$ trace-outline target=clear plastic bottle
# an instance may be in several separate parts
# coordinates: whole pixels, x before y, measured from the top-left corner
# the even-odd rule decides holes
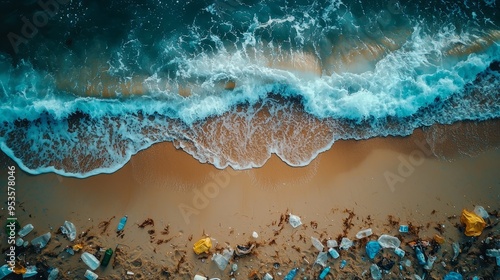
[[[94,270],[98,268],[100,264],[100,261],[93,255],[87,252],[83,252],[81,256],[82,261],[92,270]]]
[[[124,228],[128,218],[128,216],[126,215],[122,217],[119,222],[117,229],[117,231],[122,231]]]
[[[25,236],[31,232],[34,228],[35,227],[31,224],[28,224],[26,225],[21,229],[18,231],[19,238],[20,236],[21,238]]]
[[[356,236],[357,239],[360,239],[371,236],[373,233],[371,228],[367,228],[369,229],[362,230],[357,233]]]
[[[98,275],[93,272],[89,270],[86,270],[85,274],[84,275],[86,279],[90,280],[94,280],[98,279]]]
[[[51,237],[51,233],[49,232],[47,232],[47,233],[37,237],[32,240],[31,243],[33,246],[39,249],[41,249],[45,247],[49,241]]]

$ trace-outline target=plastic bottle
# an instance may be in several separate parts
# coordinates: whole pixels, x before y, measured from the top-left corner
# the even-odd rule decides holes
[[[58,276],[59,272],[60,271],[56,268],[53,268],[50,272],[47,279],[50,280],[56,280]]]
[[[93,255],[87,252],[83,252],[81,256],[82,261],[92,270],[94,270],[98,268],[100,264],[100,261]]]
[[[405,251],[399,248],[395,248],[395,251],[394,251],[396,255],[397,255],[401,258],[403,258],[405,255]]]
[[[424,267],[424,269],[429,270],[431,270],[435,261],[438,258],[435,256],[429,256],[426,263]]]
[[[285,277],[284,280],[290,280],[294,279],[297,274],[299,269],[297,268],[292,269]]]
[[[324,280],[328,274],[330,270],[330,267],[326,267],[326,269],[325,267],[319,276],[318,280],[319,279],[320,280]]]
[[[35,227],[31,224],[28,224],[26,225],[21,229],[18,231],[19,238],[20,236],[21,238],[25,236],[31,232],[34,228]]]
[[[117,231],[122,231],[124,228],[128,218],[128,216],[126,215],[122,217],[119,222],[117,229]]]
[[[379,244],[384,248],[396,248],[400,246],[401,245],[401,241],[396,237],[384,234],[380,236],[378,240]]]
[[[339,255],[338,251],[333,248],[330,248],[328,251],[331,256],[335,259],[339,258],[340,255]]]
[[[346,260],[342,260],[340,264],[340,269],[342,269],[347,265],[347,261]]]
[[[373,233],[371,228],[367,228],[369,229],[362,230],[357,233],[356,236],[357,239],[361,239],[372,235]]]
[[[423,252],[423,251],[420,246],[416,246],[415,249],[416,256],[417,260],[420,265],[425,265],[427,263],[426,258]]]
[[[94,280],[98,279],[98,275],[93,272],[89,270],[86,270],[85,274],[84,275],[86,279],[90,280]]]
[[[105,252],[103,259],[102,258],[101,266],[106,267],[109,263],[111,259],[113,252],[114,251],[110,248],[108,248]]]
[[[376,264],[372,264],[370,267],[371,276],[373,280],[378,280],[382,279],[382,277],[380,269]]]
[[[26,268],[26,272],[23,274],[23,278],[26,278],[31,277],[37,274],[38,273],[37,268],[36,266],[32,265],[31,266],[27,266]]]
[[[8,265],[6,264],[4,264],[4,265],[0,267],[0,279],[4,279],[3,278],[11,273],[12,273],[12,272]]]
[[[47,232],[47,233],[37,237],[32,240],[31,243],[33,246],[39,249],[41,249],[45,247],[49,241],[51,237],[51,233],[49,232]]]
[[[323,252],[324,246],[321,242],[321,241],[314,237],[311,237],[311,241],[313,245],[317,250],[321,252],[322,250]]]

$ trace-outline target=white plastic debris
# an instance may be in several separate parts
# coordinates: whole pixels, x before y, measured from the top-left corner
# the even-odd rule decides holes
[[[76,237],[76,229],[73,223],[68,221],[65,221],[63,225],[63,226],[60,227],[62,233],[66,235],[70,241],[74,241]]]
[[[352,246],[353,246],[353,242],[348,238],[344,237],[343,239],[342,237],[341,243],[339,247],[340,249],[347,250]]]
[[[296,228],[303,224],[302,223],[300,217],[292,214],[290,212],[289,217],[289,222],[292,227],[295,228]]]
[[[396,237],[384,234],[379,237],[378,241],[382,248],[397,248],[401,245],[401,241]]]
[[[134,272],[128,271],[125,273],[128,275],[134,275]]]
[[[487,211],[481,206],[475,206],[474,211],[474,213],[486,220],[487,219],[489,218],[489,215]]]
[[[371,228],[367,228],[369,229],[362,230],[357,233],[356,236],[357,239],[360,239],[371,236],[373,233]]]
[[[327,240],[327,247],[329,248],[333,248],[338,246],[338,244],[336,240]]]
[[[225,270],[229,262],[229,261],[233,255],[234,251],[234,250],[230,248],[228,249],[224,249],[222,254],[217,253],[213,255],[212,259],[217,265],[220,270]]]
[[[311,237],[311,241],[313,245],[318,251],[322,252],[324,248],[324,246],[319,239],[315,238],[316,237]]]
[[[315,262],[315,263],[320,265],[324,267],[325,267],[328,259],[328,253],[326,252],[319,252],[319,253]]]
[[[258,233],[254,231],[252,234],[252,237],[256,239],[259,237]]]

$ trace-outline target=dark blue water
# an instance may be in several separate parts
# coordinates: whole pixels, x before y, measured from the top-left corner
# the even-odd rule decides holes
[[[273,152],[292,166],[306,165],[321,152],[327,150],[339,139],[360,139],[390,135],[409,135],[416,128],[467,120],[480,121],[498,118],[500,114],[498,62],[500,58],[500,22],[495,1],[237,1],[54,1],[0,1],[1,26],[0,57],[0,147],[25,170],[35,174],[54,171],[61,174],[81,177],[118,170],[133,154],[158,142],[171,141],[202,162],[208,162],[220,167],[248,168],[263,165]]]

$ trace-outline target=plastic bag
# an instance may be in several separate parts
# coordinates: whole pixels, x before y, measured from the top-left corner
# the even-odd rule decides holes
[[[486,225],[486,224],[483,218],[473,212],[471,212],[463,208],[462,213],[460,220],[461,222],[462,223],[466,225],[465,234],[467,236],[480,236],[482,232]]]
[[[210,238],[208,237],[206,238],[201,239],[194,244],[193,248],[194,252],[198,255],[202,253],[208,253],[212,246],[212,243]]]
[[[292,214],[290,212],[289,217],[289,221],[290,225],[294,228],[296,228],[301,225],[302,225],[302,223],[300,217]]]

